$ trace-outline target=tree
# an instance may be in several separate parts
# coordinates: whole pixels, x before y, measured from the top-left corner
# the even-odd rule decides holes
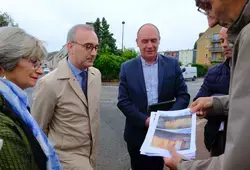
[[[18,27],[18,24],[14,22],[14,21],[8,13],[4,12],[5,13],[0,12],[0,27],[7,26],[11,26]]]
[[[199,40],[197,40],[194,45],[194,49],[197,49],[197,41]]]
[[[113,35],[109,30],[110,25],[108,24],[106,19],[103,17],[101,21],[98,17],[95,22],[87,22],[87,24],[91,24],[94,28],[99,40],[100,45],[99,52],[101,54],[113,54],[117,55],[121,54],[117,49],[116,45],[116,41],[113,37]]]
[[[138,53],[133,49],[125,49],[123,52],[122,57],[126,58],[128,60],[132,59],[138,56]]]
[[[100,52],[103,53],[108,53],[115,54],[117,49],[116,45],[116,41],[113,37],[113,35],[114,34],[110,33],[109,29],[110,25],[109,25],[104,17],[103,16],[101,23],[101,33],[100,38],[101,36],[100,41],[101,41],[100,44]]]
[[[100,42],[101,40],[101,23],[99,18],[97,18],[95,22],[93,24],[94,30],[95,28],[95,33],[96,33],[99,40]]]

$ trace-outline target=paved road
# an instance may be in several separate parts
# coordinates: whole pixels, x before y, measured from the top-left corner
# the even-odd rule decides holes
[[[123,139],[123,133],[124,129],[125,119],[124,115],[120,112],[116,106],[117,100],[118,87],[114,86],[106,86],[102,88],[101,103],[101,128],[100,147],[98,157],[98,170],[128,170],[130,166],[129,165],[129,157],[126,148],[126,144]],[[197,157],[198,159],[209,157],[205,149],[204,150],[203,139],[203,131],[204,121],[197,121]],[[192,100],[195,95],[200,87],[203,80],[198,78],[195,82],[187,81],[188,89]],[[31,106],[32,104],[32,100],[31,96],[33,88],[27,90],[30,101]]]

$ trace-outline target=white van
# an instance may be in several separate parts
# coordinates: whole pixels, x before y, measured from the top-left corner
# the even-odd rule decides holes
[[[183,74],[184,79],[186,80],[187,79],[192,79],[190,80],[195,81],[197,77],[197,68],[195,67],[181,67]]]

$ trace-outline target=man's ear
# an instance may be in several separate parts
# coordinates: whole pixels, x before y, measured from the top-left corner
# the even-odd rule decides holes
[[[139,46],[138,47],[139,41],[137,37],[136,42],[138,48]]]
[[[73,43],[72,42],[68,42],[66,45],[68,52],[68,53],[72,53]]]

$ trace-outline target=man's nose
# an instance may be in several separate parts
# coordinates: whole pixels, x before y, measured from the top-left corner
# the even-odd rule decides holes
[[[151,42],[149,41],[147,45],[148,48],[152,48],[153,46]]]
[[[227,49],[228,48],[228,44],[227,41],[224,41],[222,45],[223,47],[223,48]]]
[[[98,50],[94,48],[93,49],[91,52],[91,56],[96,56],[97,54],[97,52]]]

